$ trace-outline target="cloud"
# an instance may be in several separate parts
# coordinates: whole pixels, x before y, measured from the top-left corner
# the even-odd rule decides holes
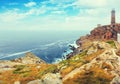
[[[6,13],[0,14],[0,20],[4,22],[9,22],[14,21],[12,22],[25,18],[26,16],[26,15],[21,13],[19,14],[16,12],[8,12]]]
[[[36,9],[36,14],[38,15],[46,13],[48,11],[48,7],[47,7],[44,5]]]
[[[90,30],[96,27],[98,23],[99,24],[106,25],[106,24],[110,24],[110,12],[112,8],[115,8],[117,12],[116,13],[117,18],[116,19],[118,23],[120,20],[119,2],[120,2],[119,0],[113,1],[115,0],[99,0],[96,2],[93,0],[55,0],[48,0],[50,1],[46,1],[39,3],[30,2],[23,5],[27,5],[24,7],[29,7],[29,9],[24,11],[23,13],[20,8],[18,9],[10,10],[3,13],[0,13],[0,26],[7,29],[8,27],[12,29],[21,30]],[[70,10],[68,13],[65,9],[68,9]],[[74,15],[70,15],[71,11],[72,13],[73,11],[73,14]],[[78,14],[74,14],[77,10]],[[37,7],[36,5],[37,3]],[[74,8],[73,10],[72,8]]]
[[[90,7],[103,7],[107,5],[108,1],[109,0],[97,0],[97,2],[94,0],[77,0],[74,4],[79,6]]]
[[[8,3],[8,5],[17,5],[19,4],[15,2],[13,3]]]
[[[47,12],[47,10],[45,6],[43,6],[39,8],[33,8],[27,11],[26,14],[29,15],[39,15],[43,14]]]
[[[52,11],[51,14],[66,14],[66,12],[64,11],[60,11],[56,10],[58,11]]]
[[[75,6],[82,8],[105,8],[103,9],[108,8],[112,8],[110,9],[115,8],[119,8],[119,6],[120,0],[96,0],[98,1],[92,0],[76,0],[74,3]]]
[[[13,22],[17,21],[15,22],[22,20],[23,20],[29,17],[30,18],[33,14],[34,17],[38,17],[37,16],[45,13],[48,9],[46,6],[42,6],[38,8],[32,8],[24,12],[21,12],[21,10],[17,8],[11,9],[13,10],[8,10],[2,13],[0,13],[0,20],[3,22]]]
[[[37,5],[36,2],[31,2],[33,1],[29,2],[23,5],[26,7],[32,7]]]
[[[74,2],[74,0],[50,0],[50,3],[55,4],[63,3],[64,4],[72,2]]]
[[[17,21],[23,20],[33,14],[33,11],[21,12],[20,13],[20,9],[16,8],[14,8],[14,9],[6,11],[7,12],[0,13],[0,21],[3,22],[8,22],[13,23],[11,22],[15,23],[13,22],[19,22]]]

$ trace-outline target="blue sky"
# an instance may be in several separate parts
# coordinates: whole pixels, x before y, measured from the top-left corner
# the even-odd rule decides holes
[[[120,5],[119,7],[120,0],[0,0],[0,30],[29,30],[33,31],[50,30],[90,30],[94,28],[98,24],[110,24],[110,13],[111,9],[115,8],[116,10],[117,22],[120,22]]]

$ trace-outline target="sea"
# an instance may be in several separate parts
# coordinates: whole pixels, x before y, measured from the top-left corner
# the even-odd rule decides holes
[[[70,51],[69,46],[69,45],[74,44],[76,44],[76,40],[82,36],[88,33],[86,32],[88,31],[68,31],[70,30],[62,31],[43,30],[41,31],[14,31],[10,30],[8,31],[0,31],[0,60],[11,60],[16,58],[23,57],[27,52],[31,52],[42,59],[48,63],[56,63],[62,59],[63,55],[70,53],[68,52],[63,52],[66,51]]]

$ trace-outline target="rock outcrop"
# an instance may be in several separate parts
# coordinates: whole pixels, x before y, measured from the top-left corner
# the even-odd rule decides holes
[[[62,84],[62,82],[61,75],[58,73],[55,74],[49,73],[45,75],[44,76],[40,81],[40,79],[38,80],[31,81],[28,83],[26,84]]]
[[[18,58],[14,60],[13,61],[26,64],[36,64],[45,63],[45,61],[44,61],[38,57],[33,54],[34,53],[29,52],[25,54],[26,55],[20,58]]]
[[[46,62],[41,59],[33,54],[34,53],[29,52],[24,55],[26,56],[23,56],[23,57],[12,60],[1,60],[0,63],[0,72],[3,71],[13,70],[14,68],[14,66],[19,65],[32,64],[41,64],[41,63],[45,64]]]
[[[120,24],[115,24],[114,26],[110,25],[106,25],[98,27],[97,27],[90,32],[91,33],[85,36],[80,37],[80,39],[79,39],[75,42],[79,45],[80,45],[86,40],[92,40],[90,41],[97,40],[103,40],[101,41],[110,40],[116,40],[117,42],[118,38],[118,35],[116,34],[120,33]]]

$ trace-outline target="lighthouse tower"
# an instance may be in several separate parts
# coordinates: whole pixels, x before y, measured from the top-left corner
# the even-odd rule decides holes
[[[115,23],[115,11],[114,8],[111,12],[111,25],[115,25],[116,21]]]

